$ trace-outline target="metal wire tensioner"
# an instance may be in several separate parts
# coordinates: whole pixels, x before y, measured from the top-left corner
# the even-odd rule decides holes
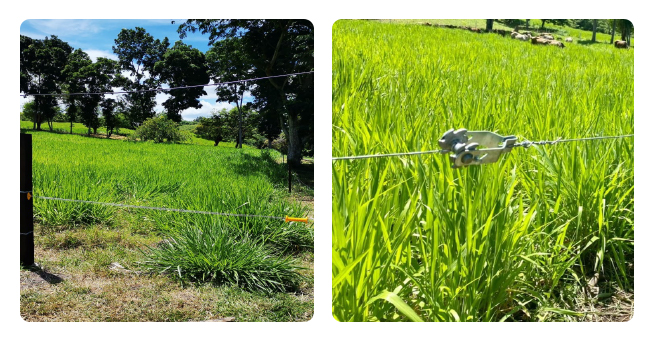
[[[497,161],[502,153],[509,153],[515,145],[516,140],[516,136],[502,136],[492,132],[486,131],[467,131],[467,129],[461,129],[457,130],[451,129],[443,134],[442,138],[437,142],[443,153],[450,153],[450,159],[454,168],[472,165],[478,165],[492,163]]]

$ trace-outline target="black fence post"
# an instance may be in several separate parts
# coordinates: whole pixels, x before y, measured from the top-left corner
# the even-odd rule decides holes
[[[291,171],[291,164],[287,159],[288,171],[288,176],[289,174],[288,183],[289,193],[291,193],[292,180]]]
[[[34,264],[34,246],[33,223],[33,204],[32,181],[32,134],[20,134],[20,261],[22,266],[29,267]]]

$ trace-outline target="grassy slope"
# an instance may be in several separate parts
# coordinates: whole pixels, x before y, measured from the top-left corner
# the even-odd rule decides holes
[[[606,143],[561,144],[552,148],[517,149],[496,164],[452,170],[446,156],[436,155],[333,163],[333,241],[334,315],[340,320],[382,320],[405,319],[404,313],[381,299],[369,305],[365,304],[385,291],[394,292],[425,320],[549,320],[554,319],[587,320],[601,317],[589,312],[614,304],[633,287],[633,141],[628,139]],[[589,45],[569,44],[565,49],[549,48],[491,35],[417,25],[387,24],[365,21],[337,21],[333,31],[333,155],[337,156],[438,149],[437,138],[450,128],[490,131],[535,140],[633,133],[633,50],[617,50],[606,44]],[[598,301],[583,293],[596,272],[600,273]]]
[[[443,24],[460,26],[475,27],[484,29],[486,24],[486,19],[390,19],[379,20],[384,23],[407,24],[421,24],[427,22],[433,24]],[[537,19],[531,19],[530,30],[535,31],[557,31],[562,37],[573,37],[576,44],[578,41],[591,42],[592,32],[564,26],[560,26],[548,23],[544,25],[545,29],[541,30],[541,20]],[[596,39],[597,43],[604,43],[609,44],[612,35],[597,32]],[[495,21],[493,25],[493,29],[499,29],[512,30],[513,28]],[[634,40],[632,37],[630,45],[634,46]],[[615,40],[620,39],[620,35],[616,34]]]
[[[186,141],[185,144],[191,144],[209,146],[213,146],[215,142],[204,139],[191,134],[190,140]],[[70,132],[70,123],[60,122],[53,122],[53,131],[59,133],[63,133],[65,134]],[[82,123],[73,123],[73,128],[72,130],[73,134],[78,134],[83,135],[87,134],[88,130]],[[119,131],[113,134],[111,138],[119,139],[119,136],[129,136],[135,131],[130,129],[119,129]],[[31,130],[33,127],[33,123],[28,121],[20,121],[20,129]],[[197,125],[184,125],[179,128],[183,131],[192,131]],[[235,144],[234,142],[221,142],[218,146],[225,147],[229,147],[234,148]],[[98,135],[102,136],[106,136],[106,129],[103,127],[98,129]],[[41,128],[46,131],[49,131],[47,124],[43,124]],[[248,148],[248,145],[244,145],[244,148]]]
[[[28,320],[160,321],[201,320],[233,316],[239,321],[297,321],[310,319],[313,308],[312,251],[301,251],[293,255],[304,269],[305,279],[297,292],[267,295],[242,291],[234,287],[207,285],[186,287],[166,276],[152,276],[110,270],[109,265],[115,261],[129,269],[140,270],[138,263],[144,259],[143,246],[155,246],[162,240],[160,231],[191,225],[202,225],[223,221],[244,228],[287,229],[281,222],[272,220],[227,218],[203,215],[123,209],[35,199],[36,229],[36,259],[45,270],[39,272],[21,271],[21,313]],[[34,195],[210,211],[281,216],[288,215],[302,216],[308,212],[298,203],[293,203],[285,189],[286,181],[284,166],[276,162],[277,154],[272,153],[267,156],[254,149],[237,150],[232,147],[141,143],[45,132],[31,132],[34,137]],[[302,230],[309,233],[309,226],[304,226]]]

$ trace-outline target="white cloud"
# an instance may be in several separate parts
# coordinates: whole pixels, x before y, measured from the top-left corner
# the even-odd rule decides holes
[[[87,53],[93,62],[96,62],[98,57],[101,57],[110,59],[115,60],[119,60],[117,56],[111,52],[102,50],[91,49],[83,51]]]
[[[87,36],[99,33],[102,29],[98,23],[91,20],[62,20],[55,19],[51,20],[31,20],[29,21],[32,26],[42,32],[56,32],[57,35],[62,36]]]
[[[219,102],[213,103],[203,100],[199,100],[202,105],[201,109],[190,108],[181,112],[181,115],[184,120],[192,120],[196,118],[201,116],[206,117],[210,116],[212,111],[216,109],[217,111],[223,109],[223,108],[230,109],[235,106],[234,104],[223,102]]]

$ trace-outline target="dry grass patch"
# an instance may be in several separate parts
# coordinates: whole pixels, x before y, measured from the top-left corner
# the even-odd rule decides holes
[[[306,277],[295,292],[267,294],[243,291],[239,287],[206,285],[183,285],[167,276],[143,274],[137,264],[143,259],[139,248],[145,245],[152,246],[161,241],[160,237],[131,232],[130,227],[124,226],[109,227],[97,225],[56,230],[35,225],[35,256],[40,268],[21,269],[21,316],[28,321],[308,321],[313,314],[313,253],[307,252],[297,254],[302,276]],[[115,267],[118,262],[123,268]]]

